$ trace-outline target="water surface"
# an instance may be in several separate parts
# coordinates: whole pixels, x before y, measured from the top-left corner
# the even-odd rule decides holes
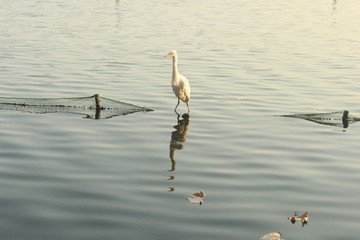
[[[281,231],[285,240],[310,239],[358,239],[359,199],[360,195],[359,180],[358,148],[360,124],[355,123],[346,128],[322,125],[300,119],[276,117],[281,114],[332,112],[347,110],[354,115],[360,116],[359,42],[360,6],[357,1],[266,1],[259,3],[255,1],[138,1],[3,1],[0,9],[0,97],[68,97],[89,96],[96,93],[109,98],[151,108],[153,112],[139,113],[102,120],[93,120],[70,114],[32,114],[15,111],[1,111],[0,166],[1,238],[6,239],[225,239],[258,239],[267,232]],[[180,72],[190,80],[192,91],[190,121],[179,119],[173,111],[177,101],[170,89],[171,60],[161,58],[172,49],[178,50]],[[286,219],[295,213],[309,211],[310,220],[307,226],[293,225]],[[190,204],[184,198],[202,188],[207,194],[203,205]],[[180,115],[187,111],[183,103],[179,108]]]

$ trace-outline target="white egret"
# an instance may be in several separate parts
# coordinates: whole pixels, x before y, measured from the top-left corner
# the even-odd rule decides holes
[[[190,87],[188,79],[184,76],[180,74],[179,74],[177,65],[178,63],[177,51],[173,50],[163,57],[173,56],[173,64],[172,83],[171,81],[173,91],[177,98],[178,98],[178,102],[174,110],[176,113],[176,110],[181,100],[185,103],[186,103],[188,110],[188,114],[190,111],[189,106],[188,104],[190,100]]]

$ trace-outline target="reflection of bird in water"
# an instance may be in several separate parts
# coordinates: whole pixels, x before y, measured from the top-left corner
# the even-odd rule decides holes
[[[174,172],[176,169],[175,151],[177,150],[181,150],[185,147],[183,147],[183,142],[185,142],[188,140],[184,137],[189,134],[189,115],[184,113],[181,120],[179,114],[177,114],[177,125],[173,126],[176,130],[171,133],[170,150],[170,154],[169,152],[171,163],[171,167],[170,172]],[[169,187],[169,191],[175,191],[175,187]],[[173,175],[169,177],[169,180],[174,180],[175,176]]]
[[[181,100],[186,103],[188,109],[188,113],[190,112],[189,105],[188,107],[188,103],[190,100],[190,87],[188,79],[184,76],[180,74],[179,74],[177,65],[178,61],[177,52],[173,50],[163,57],[172,56],[173,58],[173,68],[172,83],[171,81],[173,91],[177,98],[178,98],[178,102],[174,110],[176,113],[176,110]]]
[[[189,134],[189,116],[188,114],[184,114],[182,119],[177,118],[177,125],[173,126],[176,130],[177,131],[173,131],[171,135],[170,148],[170,157],[172,165],[171,170],[168,171],[175,171],[176,168],[175,151],[183,149],[183,142],[185,142],[188,140],[184,137]]]

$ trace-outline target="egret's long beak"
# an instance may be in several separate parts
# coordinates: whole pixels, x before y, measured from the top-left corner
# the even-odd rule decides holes
[[[169,56],[169,54],[168,54],[164,56],[162,57],[164,58]]]

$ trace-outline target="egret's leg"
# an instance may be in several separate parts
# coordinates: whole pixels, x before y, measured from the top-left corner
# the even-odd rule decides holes
[[[178,97],[178,102],[174,110],[176,113],[176,110],[180,102],[180,99]]]
[[[188,109],[188,113],[190,113],[190,111],[189,106],[187,101],[186,104]]]

